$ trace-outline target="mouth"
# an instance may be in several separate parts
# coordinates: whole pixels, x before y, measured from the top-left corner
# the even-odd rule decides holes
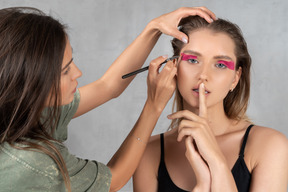
[[[75,93],[77,89],[78,83],[77,82],[77,86],[76,84],[74,91],[73,89],[73,93]]]
[[[199,89],[192,89],[193,91],[199,94]],[[207,90],[205,90],[205,94],[208,94],[211,93]]]

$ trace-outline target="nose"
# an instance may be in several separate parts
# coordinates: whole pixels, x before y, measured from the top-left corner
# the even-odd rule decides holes
[[[72,79],[75,80],[78,78],[80,78],[82,75],[82,73],[80,69],[73,63],[73,74]]]
[[[209,69],[207,65],[206,66],[204,65],[203,64],[199,72],[199,81],[203,82],[207,82],[209,79]]]

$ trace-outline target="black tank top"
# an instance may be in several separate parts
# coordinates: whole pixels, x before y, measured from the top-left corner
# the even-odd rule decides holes
[[[249,133],[253,125],[250,125],[247,129],[245,133],[240,151],[239,156],[237,160],[232,169],[232,173],[238,190],[238,192],[248,192],[249,190],[250,183],[251,179],[251,174],[248,169],[244,160],[244,152]],[[189,192],[182,189],[175,185],[170,177],[165,164],[164,157],[164,137],[163,132],[160,136],[161,148],[161,157],[158,172],[158,192]]]

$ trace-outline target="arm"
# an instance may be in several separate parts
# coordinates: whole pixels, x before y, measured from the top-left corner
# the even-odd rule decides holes
[[[253,138],[253,142],[255,142],[253,150],[256,160],[255,167],[252,172],[252,178],[250,187],[250,191],[257,192],[264,192],[273,191],[282,192],[286,192],[288,188],[288,166],[287,162],[288,156],[288,141],[286,137],[282,134],[274,130],[261,127],[260,126],[260,130],[254,133],[258,136]]]
[[[136,192],[156,192],[158,188],[158,181],[157,179],[158,175],[158,171],[160,160],[160,156],[161,152],[160,147],[160,139],[159,135],[157,135],[151,137],[141,160],[134,174],[133,175],[133,191]]]
[[[188,37],[177,29],[178,24],[181,18],[191,15],[198,15],[204,18],[209,22],[212,22],[211,19],[216,19],[215,15],[211,11],[204,7],[198,8],[181,8],[152,20],[143,31],[124,51],[112,64],[101,78],[83,87],[79,88],[81,98],[78,109],[74,117],[79,116],[112,99],[119,96],[126,88],[133,79],[132,77],[124,80],[120,79],[122,75],[140,68],[144,63],[157,41],[162,33],[175,37],[181,40],[188,39]]]
[[[139,162],[146,147],[146,145],[153,130],[161,113],[174,92],[176,85],[175,75],[176,73],[176,64],[169,61],[160,73],[158,73],[159,64],[166,59],[162,57],[160,57],[152,62],[151,63],[149,68],[148,83],[148,97],[142,112],[138,120],[133,128],[125,140],[108,164],[112,174],[112,179],[110,189],[112,191],[117,191],[125,185],[132,175],[137,167]]]

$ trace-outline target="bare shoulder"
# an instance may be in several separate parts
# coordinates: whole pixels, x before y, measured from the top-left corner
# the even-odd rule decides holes
[[[273,147],[281,148],[282,147],[287,148],[288,142],[287,137],[282,133],[281,132],[271,128],[260,126],[255,125],[251,131],[251,132],[249,137],[253,139],[252,140],[262,145],[263,146],[270,145]]]
[[[271,156],[276,156],[285,158],[285,155],[288,159],[288,140],[286,136],[282,133],[274,129],[266,127],[261,126],[257,126],[255,125],[251,130],[250,134],[249,135],[248,144],[250,149],[247,149],[252,156],[254,159],[255,164],[259,163],[259,161],[269,158],[271,158]]]

